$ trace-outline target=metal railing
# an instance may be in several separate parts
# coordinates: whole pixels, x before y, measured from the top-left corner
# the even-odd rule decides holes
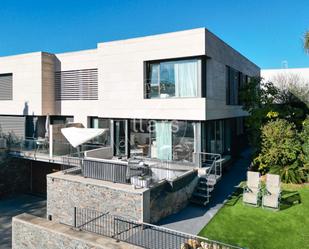
[[[214,190],[215,186],[220,179],[222,175],[222,159],[220,154],[201,152],[202,153],[198,153],[198,158],[200,167],[204,168],[205,167],[206,168],[205,175],[202,175],[201,178],[206,180],[206,188],[204,198],[206,197],[206,202],[204,202],[204,205],[210,202],[211,192]],[[204,188],[199,188],[202,189]]]
[[[101,159],[97,160],[89,159],[84,159],[82,163],[82,176],[106,181],[110,181],[116,183],[130,183],[131,176],[136,176],[149,175],[149,171],[148,167],[139,166],[138,163],[134,163],[132,160],[127,161],[107,160]]]
[[[203,152],[199,152],[201,153],[197,153],[198,157],[198,161],[201,168],[206,167],[207,169],[208,174],[213,174],[219,177],[223,176],[222,175],[222,158],[220,154]]]
[[[81,208],[74,208],[74,228],[85,231],[112,238],[118,241],[122,241],[130,244],[148,249],[171,249],[190,248],[187,246],[195,244],[196,248],[204,244],[205,248],[219,248],[232,249],[236,248],[241,249],[241,247],[235,246],[212,240],[207,238],[189,234],[154,225],[136,221],[118,216],[113,215],[106,212],[100,212],[93,210]],[[213,246],[211,247],[205,247],[207,246]]]
[[[72,168],[77,167],[81,168],[83,163],[83,158],[76,157],[70,156],[62,156],[61,159],[61,169],[62,171],[65,170]]]
[[[101,161],[97,161],[84,159],[83,161],[82,168],[82,175],[85,177],[97,179],[106,181],[110,181],[116,183],[128,183],[127,171],[128,166],[126,163]]]

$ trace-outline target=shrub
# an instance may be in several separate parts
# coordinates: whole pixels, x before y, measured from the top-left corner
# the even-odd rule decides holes
[[[301,159],[304,166],[305,167],[308,169],[309,167],[309,117],[307,117],[307,118],[303,123],[303,129],[300,136],[301,137],[302,145],[302,155]]]
[[[258,156],[254,159],[254,163],[258,166],[259,171],[263,173],[263,174],[270,171],[280,174],[283,182],[289,182],[298,183],[304,181],[304,177],[306,176],[306,170],[302,166],[300,159],[300,155],[302,151],[301,141],[300,140],[296,130],[295,125],[283,119],[278,119],[267,122],[267,124],[262,127],[261,132],[262,133],[261,138],[262,138],[261,145],[261,151]]]

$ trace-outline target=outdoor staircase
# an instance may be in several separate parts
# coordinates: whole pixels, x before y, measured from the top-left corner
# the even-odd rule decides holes
[[[190,200],[191,203],[198,205],[205,206],[210,202],[211,194],[215,188],[216,185],[221,178],[222,174],[222,164],[221,155],[208,153],[203,153],[204,157],[207,157],[207,160],[202,160],[201,166],[205,173],[199,175],[198,183],[194,191]]]

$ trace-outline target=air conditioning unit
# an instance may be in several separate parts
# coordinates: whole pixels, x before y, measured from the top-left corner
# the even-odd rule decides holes
[[[5,138],[0,138],[0,149],[6,149],[7,147],[7,142]]]

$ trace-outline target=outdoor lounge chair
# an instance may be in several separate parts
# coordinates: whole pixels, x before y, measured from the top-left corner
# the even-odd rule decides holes
[[[243,196],[243,203],[249,204],[253,205],[258,206],[259,197],[260,193],[260,175],[258,172],[248,171],[247,174],[247,184],[244,189]]]
[[[280,179],[279,175],[271,174],[267,174],[266,177],[266,188],[263,194],[262,201],[262,207],[267,207],[277,209],[279,209],[280,200],[281,194]]]

